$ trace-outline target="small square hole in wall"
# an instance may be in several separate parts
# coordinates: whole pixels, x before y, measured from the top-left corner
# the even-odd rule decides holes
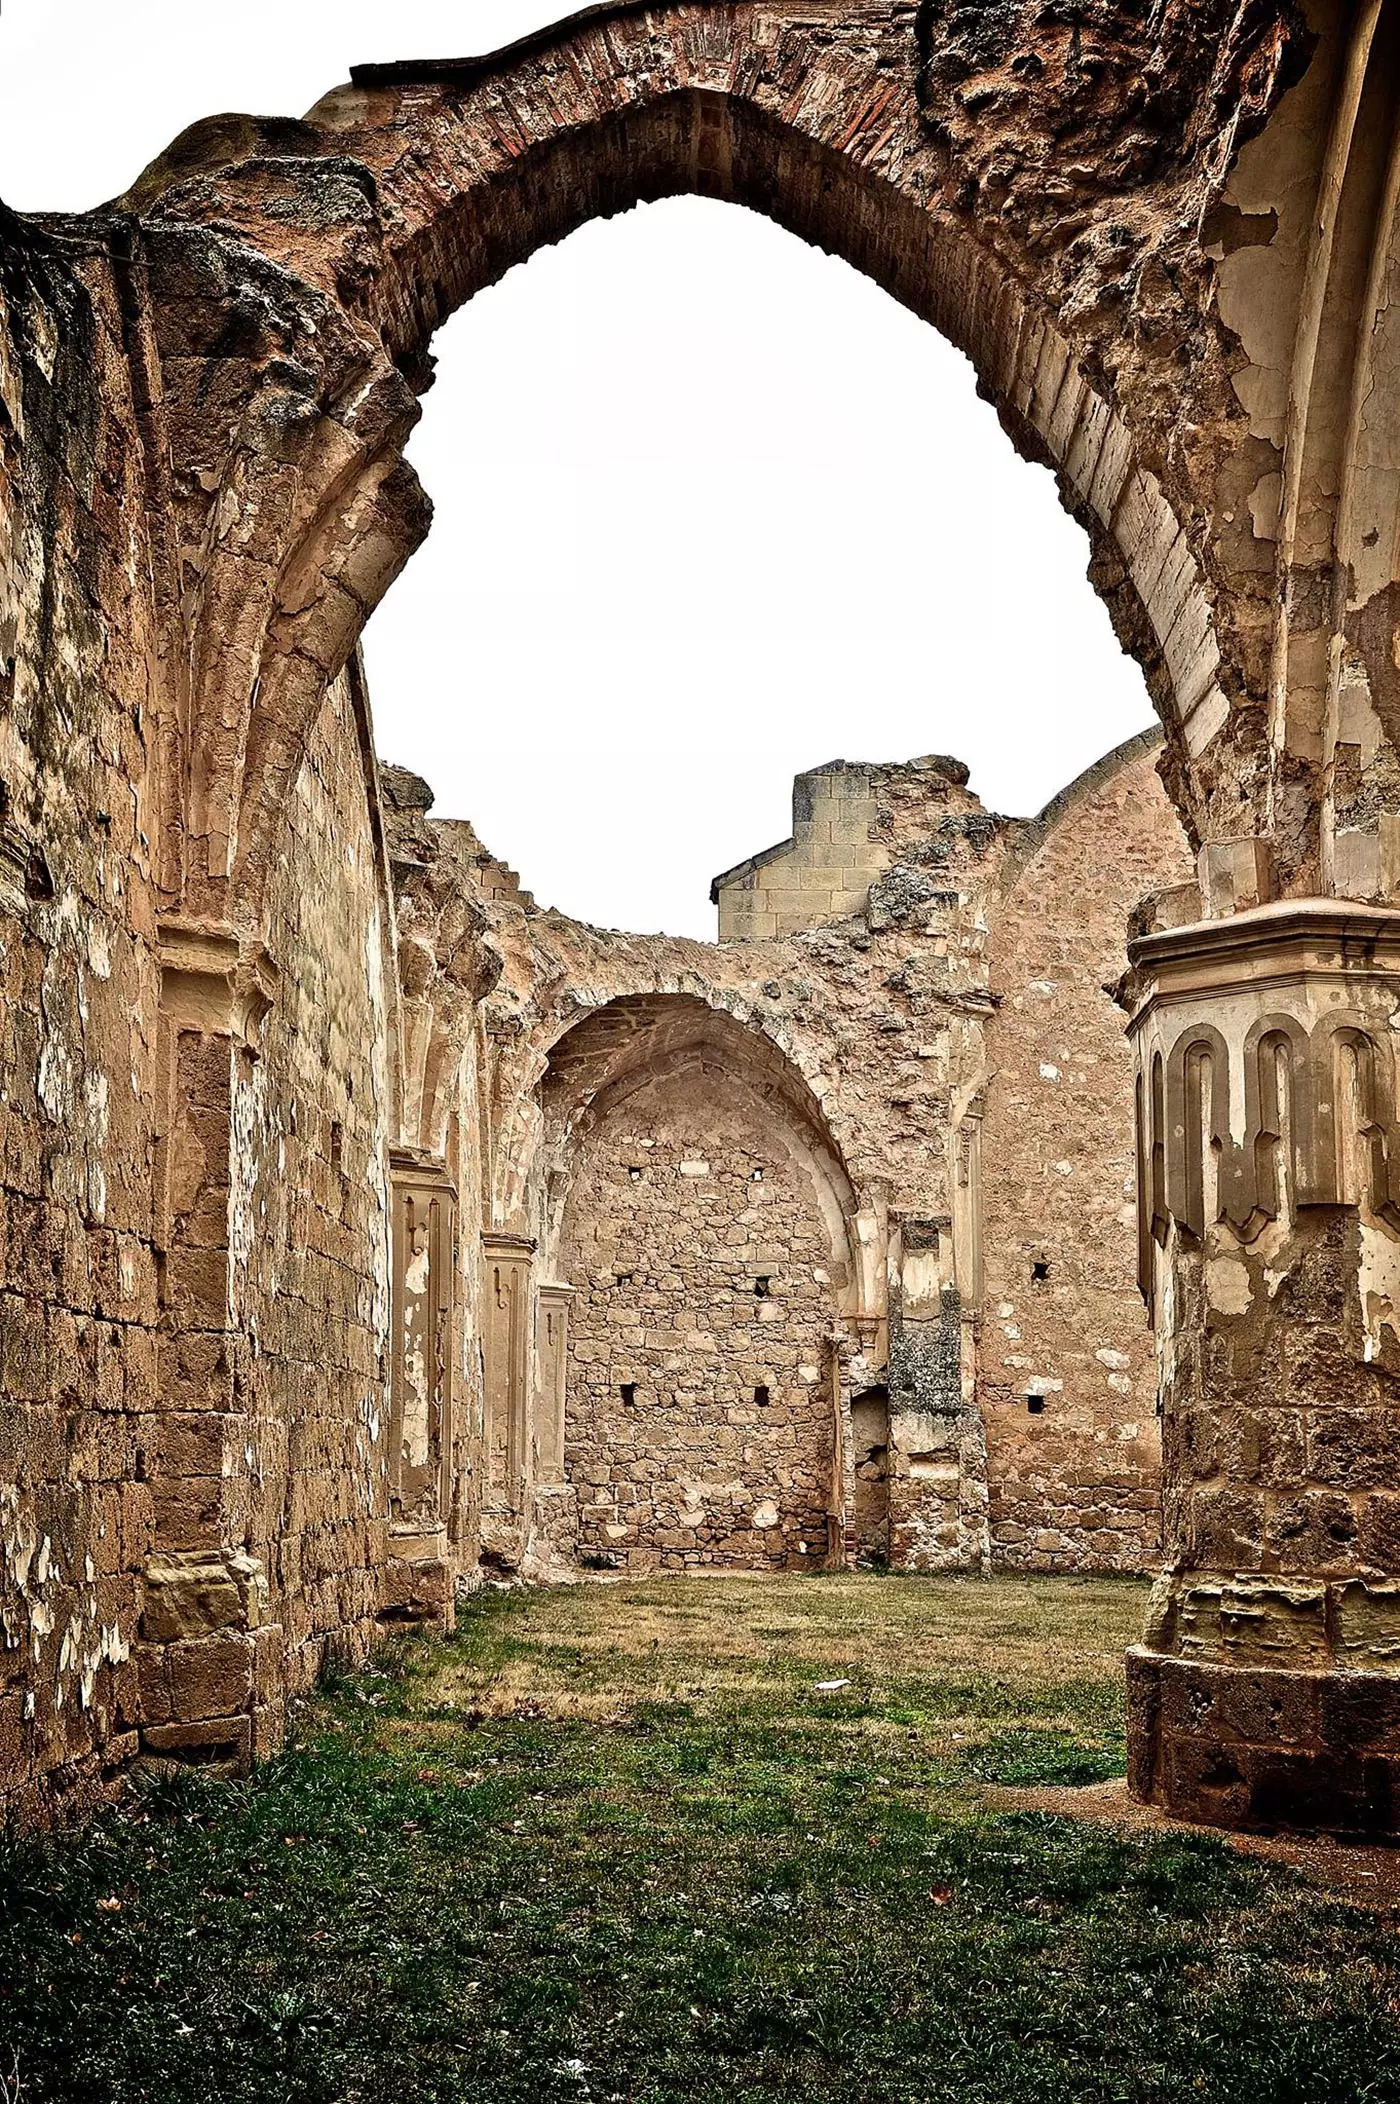
[[[754,1404],[759,1407],[767,1407],[770,1403],[770,1388],[765,1384],[758,1384],[754,1390]]]
[[[1031,1392],[1026,1395],[1026,1405],[1028,1413],[1034,1415],[1043,1414],[1045,1406],[1045,1398],[1043,1394]]]
[[[620,1394],[623,1405],[629,1407],[635,1405],[637,1393],[637,1383],[627,1382],[620,1385]]]
[[[1031,1266],[1031,1277],[1034,1284],[1041,1285],[1047,1283],[1050,1278],[1050,1264],[1048,1259],[1034,1259]]]
[[[629,1166],[627,1172],[630,1180],[634,1182],[641,1180],[643,1172],[640,1166]]]
[[[755,1182],[760,1182],[764,1180],[764,1170],[760,1167],[752,1170],[751,1175],[751,1181]]]
[[[754,1282],[754,1294],[757,1299],[764,1299],[770,1297],[772,1280],[770,1276],[764,1275],[756,1278]]]

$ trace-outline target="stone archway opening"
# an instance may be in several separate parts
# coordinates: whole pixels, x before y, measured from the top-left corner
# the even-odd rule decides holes
[[[190,742],[174,695],[171,758],[189,811],[171,886],[201,912],[262,894],[278,814],[326,681],[427,529],[426,507],[401,454],[441,321],[541,245],[639,202],[690,192],[747,205],[848,260],[966,351],[1017,447],[1056,468],[1065,502],[1090,530],[1093,577],[1166,722],[1171,787],[1196,840],[1235,831],[1257,788],[1257,640],[1219,584],[1217,550],[1183,527],[1194,489],[1229,443],[1219,404],[1227,346],[1187,310],[1155,258],[1172,218],[1198,211],[1216,136],[1225,154],[1265,118],[1299,67],[1297,39],[1271,18],[1234,25],[1209,90],[1164,104],[1157,217],[1107,234],[1132,159],[1089,180],[1093,214],[1105,220],[1103,247],[1062,235],[1059,203],[1022,183],[1015,211],[980,203],[979,142],[944,114],[943,45],[959,43],[940,5],[751,9],[687,0],[668,9],[601,8],[488,59],[362,68],[299,123],[227,117],[191,129],[122,201],[157,228],[154,333],[180,355],[221,363],[228,303],[247,315],[240,374],[189,376],[191,404],[219,396],[211,429],[197,407],[199,474],[180,491],[183,547],[200,552],[182,593],[191,614],[187,677],[195,712],[221,725],[218,737]],[[1015,99],[1025,111],[1027,162],[1038,165],[1070,106],[1105,151],[1083,102],[1084,78],[1134,76],[1164,24],[1116,23],[1088,75],[1079,32],[1056,27]],[[1190,338],[1206,397],[1189,454],[1174,458],[1180,389],[1143,346],[1179,325]],[[1129,256],[1153,316],[1153,333],[1124,339],[1112,286]],[[231,271],[192,271],[186,229],[214,225],[239,248]],[[960,62],[958,98],[990,57],[975,40]],[[232,542],[216,522],[236,505],[242,526]]]
[[[770,1038],[690,996],[614,1000],[566,1032],[553,1047],[541,1086],[549,1214],[538,1244],[550,1296],[568,1296],[568,1327],[559,1378],[545,1402],[561,1425],[555,1489],[536,1502],[535,1529],[552,1551],[589,1568],[674,1571],[816,1569],[844,1538],[842,1340],[866,1301],[869,1268],[855,1250],[856,1197],[803,1078]]]
[[[364,642],[380,747],[433,782],[440,812],[461,812],[516,864],[536,899],[596,925],[713,938],[705,897],[713,875],[782,833],[791,773],[840,753],[857,761],[956,751],[993,809],[1032,811],[1080,769],[1153,719],[1149,696],[1084,575],[1090,547],[1045,470],[1023,461],[976,390],[971,363],[879,286],[750,209],[688,195],[574,231],[461,308],[435,337],[438,375],[408,453],[435,496],[434,530],[369,623]],[[917,419],[868,385],[875,371],[898,371],[923,402]],[[519,765],[520,718],[531,722],[531,761]]]

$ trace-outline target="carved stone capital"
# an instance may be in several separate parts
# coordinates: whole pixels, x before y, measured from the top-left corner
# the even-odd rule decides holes
[[[270,952],[263,944],[244,942],[234,931],[216,923],[171,918],[160,923],[161,1011],[174,1027],[214,1035],[228,1035],[253,1055],[259,1050],[261,1028],[275,1001],[278,973]]]
[[[1400,1009],[1400,912],[1330,900],[1303,900],[1147,935],[1132,943],[1126,995],[1138,1063],[1139,1280],[1150,1309],[1156,1300],[1156,1257],[1173,1227],[1199,1243],[1221,1222],[1249,1244],[1268,1226],[1313,1207],[1355,1208],[1392,1233],[1400,1234],[1400,1174],[1395,1125],[1395,1041]]]

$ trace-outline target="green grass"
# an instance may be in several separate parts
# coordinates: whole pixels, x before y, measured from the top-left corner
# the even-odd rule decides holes
[[[293,1750],[244,1785],[184,1777],[150,1787],[79,1835],[9,1846],[0,1862],[0,2097],[16,2053],[27,2104],[58,2098],[104,2104],[556,2104],[725,2099],[725,2104],[1166,2104],[1375,2104],[1400,2097],[1396,1924],[1201,1837],[1130,1837],[1056,1818],[989,1811],[980,1783],[1089,1781],[1121,1770],[1121,1649],[1141,1617],[1142,1589],[1130,1584],[868,1578],[609,1585],[475,1599],[450,1643],[406,1645],[307,1706]]]

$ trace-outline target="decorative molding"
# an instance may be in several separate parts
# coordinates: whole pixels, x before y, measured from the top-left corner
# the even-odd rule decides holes
[[[159,923],[162,1014],[174,1028],[233,1038],[255,1056],[259,1050],[262,1026],[275,1003],[279,972],[268,948],[260,942],[244,943],[233,930],[215,923],[170,919]]]

